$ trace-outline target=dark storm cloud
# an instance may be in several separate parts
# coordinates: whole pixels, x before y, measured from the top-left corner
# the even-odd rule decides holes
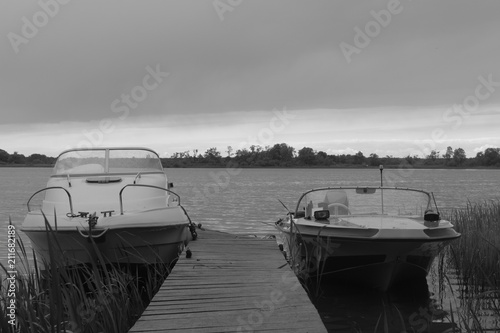
[[[8,35],[14,33],[22,36],[23,16],[33,23],[34,15],[42,10],[40,3],[50,3],[58,0],[41,0],[37,3],[10,2],[2,5],[0,32],[3,36],[0,87],[3,122],[29,122],[98,119],[111,112],[111,103],[123,94],[130,94],[132,88],[141,84],[147,66],[158,66],[172,75],[137,108],[137,115],[189,112],[210,112],[267,109],[286,104],[290,108],[341,108],[395,105],[443,105],[452,103],[461,97],[480,75],[494,74],[500,80],[497,61],[500,51],[496,33],[500,24],[496,18],[500,4],[493,1],[468,2],[462,1],[399,1],[399,14],[392,15],[386,27],[381,26],[378,34],[347,63],[339,45],[343,42],[355,46],[356,27],[365,32],[366,25],[388,8],[390,1],[354,3],[350,1],[268,1],[248,0],[224,13],[222,22],[212,1],[116,1],[103,3],[95,1],[61,3],[58,10],[28,43],[18,45],[19,53],[15,53]]]
[[[481,129],[498,117],[495,108],[499,103],[500,70],[497,63],[500,56],[500,45],[497,41],[500,22],[497,18],[500,3],[496,1],[424,1],[396,0],[361,2],[348,1],[248,0],[95,1],[40,0],[36,2],[8,1],[0,3],[0,125],[13,124],[8,132],[25,142],[40,122],[50,124],[40,135],[51,140],[50,133],[70,133],[74,145],[87,133],[101,129],[100,121],[109,120],[117,131],[106,136],[113,144],[127,137],[123,128],[152,128],[151,133],[162,135],[158,124],[171,129],[174,115],[193,140],[190,145],[205,141],[189,126],[201,121],[205,135],[223,129],[228,138],[219,137],[217,143],[232,142],[245,127],[238,115],[245,114],[245,121],[266,124],[264,113],[276,109],[300,110],[303,116],[297,133],[311,133],[321,126],[322,136],[309,139],[328,150],[328,142],[370,142],[365,136],[367,128],[390,147],[389,139],[433,140],[426,128],[443,127],[450,139],[460,135],[457,131],[467,129],[467,141],[481,136]],[[453,105],[462,105],[475,91],[481,77],[492,80],[490,93],[473,112],[462,114]],[[322,128],[320,119],[310,119],[317,108],[328,121],[342,117],[349,125],[341,138]],[[494,112],[488,117],[479,117],[488,104]],[[426,127],[426,118],[418,115],[418,111],[437,121]],[[442,115],[455,119],[455,131]],[[482,145],[497,141],[489,135]],[[24,124],[34,124],[29,132]],[[248,131],[259,131],[261,126]]]

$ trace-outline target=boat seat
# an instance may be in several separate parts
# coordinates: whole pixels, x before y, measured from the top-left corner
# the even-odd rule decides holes
[[[324,202],[319,205],[325,210],[329,210],[331,215],[350,215],[349,206],[349,201],[346,192],[343,190],[336,190],[334,191],[329,191],[325,196]]]
[[[350,215],[349,207],[341,203],[331,203],[330,205],[329,203],[327,210],[329,210],[330,214],[333,215]]]

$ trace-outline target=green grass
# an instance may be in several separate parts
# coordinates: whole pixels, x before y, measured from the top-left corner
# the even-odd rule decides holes
[[[61,256],[57,244],[50,246],[50,263],[44,263],[47,270],[41,271],[37,262],[36,253],[33,252],[34,262],[31,266],[27,250],[22,242],[18,238],[17,245],[17,270],[15,294],[16,314],[17,327],[13,327],[9,322],[9,302],[12,297],[4,285],[0,291],[0,332],[10,332],[57,333],[66,332],[127,332],[139,317],[168,274],[170,268],[165,265],[110,265],[100,255],[100,260],[87,265],[68,267]],[[54,237],[49,227],[47,231],[47,237]],[[1,264],[2,271],[6,274],[9,270]]]

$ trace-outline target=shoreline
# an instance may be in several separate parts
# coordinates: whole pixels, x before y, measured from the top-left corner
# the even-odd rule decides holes
[[[230,168],[253,169],[379,169],[379,166],[340,165],[326,166],[242,166],[234,165]],[[421,169],[444,170],[500,170],[500,167],[490,166],[450,166],[416,165],[403,165],[405,166],[397,165],[384,165],[384,169]],[[205,168],[210,169],[224,169],[229,166],[223,165],[198,165],[176,166],[165,166],[164,164],[163,169],[201,169]],[[0,164],[0,168],[53,168],[54,164]]]
[[[21,167],[28,168],[36,168],[34,167],[41,168],[52,168],[55,166],[52,164],[29,164],[0,164],[0,168],[4,167],[7,168],[9,167],[14,168],[23,168]]]

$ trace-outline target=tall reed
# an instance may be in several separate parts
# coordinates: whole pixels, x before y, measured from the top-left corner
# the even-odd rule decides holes
[[[290,221],[290,232],[288,237],[285,236],[286,258],[293,271],[298,278],[311,299],[313,301],[321,296],[321,284],[326,262],[328,249],[323,242],[321,236],[322,229],[321,228],[316,237],[313,241],[315,245],[307,244],[304,240],[302,234],[292,218]]]
[[[461,238],[451,243],[450,249],[452,264],[457,269],[466,293],[473,287],[474,291],[480,292],[494,288],[500,289],[500,201],[486,201],[478,203],[473,203],[469,202],[465,208],[452,210],[446,218],[452,221],[455,225],[456,230],[462,234]]]
[[[453,283],[445,276],[448,285],[458,303],[455,311],[451,311],[452,319],[464,332],[485,332],[500,328],[500,201],[491,200],[478,203],[468,203],[464,209],[455,209],[446,214],[445,218],[451,221],[455,226],[456,230],[462,234],[461,238],[451,243],[450,247],[441,255],[441,259],[447,257],[447,261],[440,261],[440,265],[448,265],[443,271],[450,272],[450,268],[455,270],[458,283],[458,291],[454,292]]]
[[[8,318],[10,298],[4,287],[0,292],[0,332],[62,333],[106,332],[127,332],[142,313],[150,299],[160,287],[169,271],[167,265],[111,265],[98,253],[101,259],[88,265],[66,266],[50,225],[47,230],[50,247],[50,262],[44,262],[45,270],[41,270],[38,264],[36,254],[33,250],[34,264],[30,264],[27,251],[22,241],[18,238],[16,247],[18,273],[16,280],[15,300],[16,308],[16,326],[11,325]],[[8,269],[0,264],[3,271],[7,275]]]

